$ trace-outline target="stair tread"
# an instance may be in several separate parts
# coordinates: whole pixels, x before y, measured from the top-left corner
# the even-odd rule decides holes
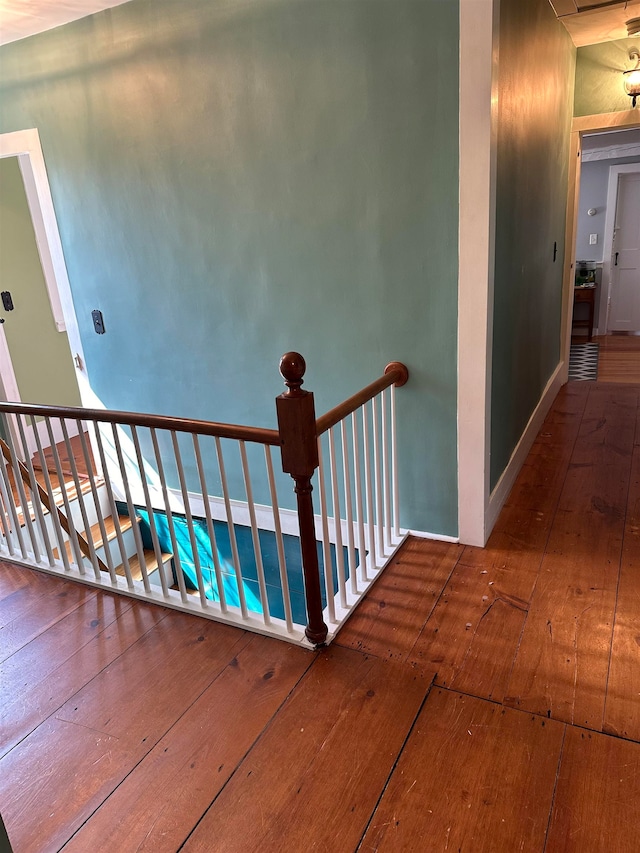
[[[104,543],[99,522],[90,527],[90,534],[88,538],[84,531],[77,531],[89,541],[93,541],[93,545],[96,550],[103,547]],[[117,537],[116,526],[113,516],[109,516],[103,520],[108,543],[112,541]],[[120,530],[123,534],[132,527],[132,522],[130,516],[120,516],[119,514],[118,519]],[[69,557],[73,556],[71,542],[67,541],[65,544],[65,548]],[[54,558],[58,559],[58,550],[56,547],[53,551]]]
[[[52,488],[52,492],[55,505],[64,512],[65,507],[62,487]],[[24,512],[17,496],[17,492],[14,488],[14,492],[16,503],[16,511],[19,525],[24,527],[25,523]],[[66,483],[66,493],[70,504],[78,498],[78,491],[73,483]],[[27,510],[32,521],[36,521],[36,512],[35,512],[32,499],[27,501]],[[90,482],[84,482],[80,484],[82,496],[92,491]],[[95,477],[95,483],[96,489],[103,485],[104,479]],[[41,504],[42,512],[45,517],[49,514],[50,510]],[[27,494],[31,495],[31,489],[24,486]]]
[[[128,557],[129,566],[132,578],[139,581],[142,580],[142,571],[137,553]],[[157,569],[158,565],[154,551],[145,549],[143,552],[147,574],[149,574]],[[115,569],[117,575],[125,577],[124,563]],[[161,555],[163,564],[172,558],[173,554],[163,552]]]
[[[113,515],[104,519],[105,532],[107,537],[107,541],[111,541],[117,537],[117,532],[116,525]],[[90,534],[95,548],[99,548],[103,546],[103,541],[99,523],[95,523],[90,529]],[[122,534],[132,528],[132,520],[130,516],[118,515],[118,525]],[[140,519],[138,516],[135,520],[139,523]]]

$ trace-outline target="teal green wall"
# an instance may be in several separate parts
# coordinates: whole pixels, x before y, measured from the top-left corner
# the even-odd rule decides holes
[[[297,348],[308,359],[307,387],[315,391],[318,411],[325,410],[377,376],[389,360],[404,360],[412,378],[399,395],[403,524],[430,532],[457,533],[456,436],[458,0],[134,0],[114,9],[0,49],[0,130],[39,128],[91,382],[106,406],[274,426],[273,397],[283,388],[276,367],[282,352]],[[91,330],[90,311],[103,311],[107,333],[99,337]]]
[[[568,156],[574,73],[575,50],[565,29],[557,20],[547,0],[502,0],[500,21],[495,270],[491,420],[491,488],[497,484],[560,358],[560,331],[565,219],[568,187]],[[557,241],[557,261],[553,261],[553,244]]]
[[[631,38],[582,47],[577,50],[574,115],[579,116],[631,110],[631,98],[624,92],[622,73],[634,67],[634,62],[629,60],[629,50],[633,47],[640,50],[640,37]]]
[[[0,291],[11,291],[15,310],[7,312],[0,305],[0,315],[5,319],[4,330],[21,398],[25,402],[65,405],[80,405],[80,399],[66,333],[57,331],[52,314],[19,165],[16,157],[0,159]]]

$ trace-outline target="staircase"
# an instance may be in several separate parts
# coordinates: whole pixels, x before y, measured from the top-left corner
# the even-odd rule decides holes
[[[132,581],[143,581],[142,558],[150,584],[162,586],[161,572],[168,588],[174,585],[172,554],[163,552],[159,563],[153,550],[142,547],[139,528],[142,518],[112,513],[112,497],[107,486],[94,469],[90,475],[80,453],[75,454],[72,465],[65,446],[62,442],[57,446],[58,466],[53,465],[53,452],[35,453],[29,466],[18,463],[20,470],[17,475],[14,470],[15,462],[3,447],[3,452],[7,465],[7,472],[15,503],[16,517],[5,511],[6,527],[0,530],[0,541],[8,549],[6,532],[14,535],[15,520],[23,531],[29,523],[38,531],[39,516],[44,523],[49,542],[63,542],[64,556],[58,547],[52,549],[53,559],[78,564],[82,572],[93,572],[92,553],[100,570],[109,572],[111,566],[119,577],[127,577],[127,568]],[[39,498],[33,494],[29,468],[33,471],[39,488]],[[47,554],[41,534],[38,538],[42,554]],[[71,439],[72,449],[77,445],[78,439]],[[40,513],[34,503],[34,499],[40,501]],[[24,507],[21,494],[28,499]],[[19,476],[22,480],[22,488],[17,481]]]

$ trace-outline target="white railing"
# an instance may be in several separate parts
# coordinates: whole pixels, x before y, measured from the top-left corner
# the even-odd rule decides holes
[[[289,352],[280,364],[289,391],[277,398],[278,430],[111,411],[0,403],[6,436],[0,458],[0,556],[33,568],[295,642],[322,644],[333,637],[402,541],[398,513],[394,384],[404,384],[407,369],[395,362],[381,379],[316,421],[312,395],[301,390],[304,359]],[[281,446],[283,470],[294,478],[298,510],[286,508],[290,492],[271,450]],[[317,466],[320,513],[314,518],[310,482]],[[37,452],[32,456],[27,434],[35,436]]]
[[[322,542],[323,565],[322,582],[323,598],[326,602],[325,617],[331,634],[336,632],[386,565],[406,536],[399,528],[397,451],[395,428],[395,385],[390,385],[344,416],[340,407],[317,422],[319,429],[324,430],[318,437],[318,486],[320,514],[316,522],[316,536]]]

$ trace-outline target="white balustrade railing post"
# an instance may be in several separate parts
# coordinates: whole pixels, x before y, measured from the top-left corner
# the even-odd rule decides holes
[[[219,555],[210,502],[206,482],[206,477],[198,437],[195,433],[192,437],[193,440],[194,452],[196,461],[205,513],[207,528],[210,544],[219,602],[222,613],[227,613],[227,606]]]
[[[248,611],[245,594],[238,547],[227,481],[225,464],[220,439],[216,436],[216,452],[224,502],[227,522],[230,538],[231,553],[242,617],[246,620],[248,616]]]
[[[329,429],[329,451],[332,491],[333,503],[333,513],[335,529],[335,541],[336,561],[338,588],[341,606],[345,609],[347,605],[346,590],[346,582],[343,547],[340,504],[338,485],[338,476],[334,432],[333,427]]]
[[[345,501],[345,511],[347,526],[347,546],[348,554],[349,574],[351,590],[354,595],[358,593],[356,569],[356,562],[354,536],[354,526],[352,496],[351,479],[349,461],[349,453],[346,426],[346,420],[341,421],[341,437],[344,481]]]

